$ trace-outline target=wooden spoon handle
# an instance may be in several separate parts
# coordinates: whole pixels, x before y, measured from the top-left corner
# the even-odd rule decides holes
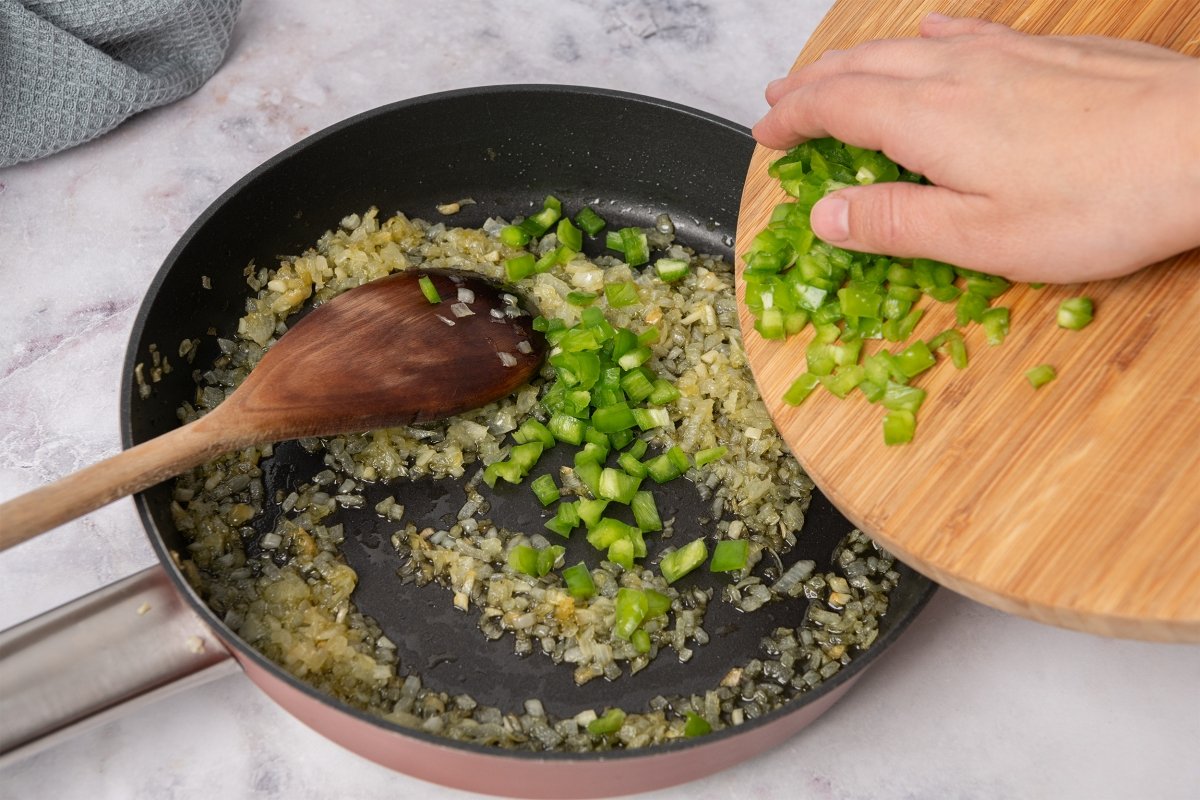
[[[204,462],[217,454],[240,444],[222,433],[219,425],[203,425],[212,418],[212,414],[200,421],[181,427],[0,505],[0,551],[6,549],[127,495],[137,492]]]

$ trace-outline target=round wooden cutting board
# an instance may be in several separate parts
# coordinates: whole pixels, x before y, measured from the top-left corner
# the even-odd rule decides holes
[[[912,566],[946,586],[981,602],[1041,621],[1104,635],[1166,641],[1200,642],[1200,299],[1200,249],[1123,279],[1077,286],[1013,287],[999,303],[1011,307],[1012,331],[1003,346],[989,347],[978,324],[964,330],[971,363],[961,372],[943,361],[915,382],[928,390],[912,444],[886,448],[882,434],[883,410],[856,393],[841,401],[820,389],[796,409],[781,402],[782,393],[805,368],[805,349],[813,329],[780,343],[761,339],[744,304],[740,316],[749,361],[775,423],[811,477],[849,518]],[[918,21],[929,11],[993,19],[1030,33],[1111,35],[1151,42],[1200,55],[1200,5],[1193,0],[988,2],[915,0],[887,3],[838,1],[806,45],[795,66],[811,63],[824,51],[870,39],[916,35]],[[748,171],[736,236],[740,253],[764,226],[774,205],[788,199],[765,169],[781,153],[758,147]],[[1053,321],[1060,300],[1082,294],[1095,298],[1096,320],[1082,332],[1061,330]],[[916,334],[925,338],[954,324],[954,304],[930,303]],[[1023,372],[1041,362],[1055,365],[1059,378],[1035,392]]]

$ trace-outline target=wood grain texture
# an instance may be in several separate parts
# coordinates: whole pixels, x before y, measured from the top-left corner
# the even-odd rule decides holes
[[[544,357],[545,339],[533,330],[529,313],[515,318],[489,313],[506,308],[501,289],[481,279],[429,273],[443,301],[433,306],[422,295],[416,273],[401,273],[374,281],[335,297],[293,325],[265,355],[233,394],[204,417],[0,505],[0,551],[125,496],[143,490],[226,452],[263,443],[368,430],[439,419],[484,406],[515,391],[537,372]],[[451,310],[460,285],[473,290],[472,315],[457,317]]]
[[[1200,251],[1192,251],[1122,280],[1036,290],[1017,285],[1001,302],[1012,307],[1012,331],[1003,347],[989,348],[978,325],[964,331],[972,363],[962,372],[943,362],[917,382],[929,391],[912,445],[889,448],[882,443],[882,411],[856,395],[842,402],[820,390],[797,409],[782,403],[780,396],[802,370],[811,329],[783,343],[765,341],[754,332],[752,315],[741,305],[741,324],[752,369],[776,424],[813,480],[848,517],[911,565],[939,582],[981,602],[1044,622],[1105,635],[1166,641],[1200,641],[1200,364],[1194,354],[1200,338]],[[916,35],[918,21],[929,11],[993,19],[1030,33],[1099,34],[1150,41],[1195,56],[1200,53],[1200,5],[1193,0],[988,2],[912,0],[890,4],[838,1],[804,48],[795,67],[812,62],[824,51],[871,39]],[[787,199],[765,169],[781,153],[758,147],[749,168],[736,234],[740,252],[766,223],[772,206]],[[1097,320],[1083,332],[1061,331],[1053,321],[1059,301],[1081,293],[1096,299]],[[931,303],[919,329],[931,335],[954,324],[953,304]],[[1059,379],[1035,393],[1023,378],[1026,368],[1048,362],[1058,369]]]

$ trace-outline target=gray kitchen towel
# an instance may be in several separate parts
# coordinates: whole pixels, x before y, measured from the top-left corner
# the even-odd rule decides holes
[[[215,72],[224,57],[242,0],[0,0],[0,168],[35,159],[89,140],[108,131],[135,113],[174,101],[195,91]]]

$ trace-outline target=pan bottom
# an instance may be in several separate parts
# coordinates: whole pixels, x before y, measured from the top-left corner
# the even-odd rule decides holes
[[[636,435],[649,465],[660,452],[726,445],[724,456],[662,486],[645,481],[666,529],[646,532],[644,561],[621,568],[595,552],[582,533],[565,539],[560,564],[584,563],[597,583],[596,597],[578,601],[566,593],[557,572],[531,581],[509,563],[513,547],[549,548],[544,532],[549,515],[526,487],[499,481],[495,490],[479,484],[480,465],[507,455],[508,434],[565,387],[550,371],[496,405],[441,422],[270,448],[269,458],[230,456],[180,480],[181,520],[193,534],[200,586],[243,635],[294,674],[393,721],[446,736],[519,748],[584,750],[640,747],[681,737],[688,719],[695,735],[762,717],[831,678],[873,642],[897,576],[891,561],[827,505],[816,505],[798,536],[812,487],[769,424],[743,360],[729,262],[682,249],[669,232],[646,239],[657,252],[689,258],[687,274],[673,284],[608,257],[570,260],[516,284],[550,318],[580,318],[568,295],[585,286],[628,286],[637,303],[597,302],[605,324],[640,335],[654,325],[644,364],[675,397],[661,409],[669,419]],[[324,281],[319,300],[378,275],[413,267],[472,269],[497,277],[502,223],[489,222],[481,231],[397,216],[382,222],[372,213],[348,217],[313,250],[251,276],[262,291],[204,379],[199,401],[210,408],[255,365],[260,352],[304,304],[301,293]],[[754,557],[735,574],[699,568],[668,585],[659,558],[682,545],[741,538]],[[617,592],[654,589],[670,604],[662,616],[644,620],[645,650],[613,633]],[[536,470],[586,494],[576,449],[561,445],[544,452]],[[630,507],[614,501],[602,513],[626,524],[636,523]],[[617,717],[610,737],[591,724],[607,708]],[[237,544],[224,535],[224,523],[240,524]],[[618,446],[604,458],[615,466]]]
[[[419,675],[425,688],[450,695],[468,694],[481,704],[498,707],[505,713],[523,713],[525,700],[537,697],[550,715],[562,717],[620,702],[622,708],[649,710],[653,697],[704,693],[751,658],[771,659],[760,643],[776,629],[797,627],[804,620],[810,600],[802,594],[774,602],[749,615],[718,599],[708,605],[703,627],[713,635],[709,644],[696,647],[686,665],[667,652],[632,678],[627,673],[613,683],[599,678],[577,686],[569,665],[557,664],[540,652],[516,657],[512,632],[489,641],[480,630],[478,613],[454,608],[450,589],[436,583],[420,584],[400,577],[406,558],[390,541],[398,526],[372,510],[385,497],[394,497],[419,528],[449,529],[467,498],[461,479],[380,482],[366,488],[363,508],[341,508],[329,521],[343,524],[349,534],[341,546],[342,555],[360,577],[352,599],[361,611],[378,622],[384,634],[396,644],[401,673]],[[822,494],[813,493],[798,545],[782,558],[784,570],[801,560],[815,560],[814,573],[833,571],[836,551],[851,527]],[[526,488],[498,484],[496,490],[478,486],[491,505],[489,516],[496,525],[512,530],[538,530],[552,515],[539,508]],[[274,487],[287,495],[326,467],[319,456],[292,442],[277,447],[263,469],[277,477]],[[686,510],[702,505],[693,483],[676,480],[661,487],[656,499],[664,519],[676,518],[676,541],[692,539],[704,524]],[[595,558],[590,546],[579,535],[565,541],[567,564]],[[683,586],[719,591],[729,581],[699,570]],[[541,463],[551,472],[568,462],[566,450],[551,451]],[[671,541],[650,539],[649,562]],[[256,526],[268,531],[276,521],[266,515]]]

